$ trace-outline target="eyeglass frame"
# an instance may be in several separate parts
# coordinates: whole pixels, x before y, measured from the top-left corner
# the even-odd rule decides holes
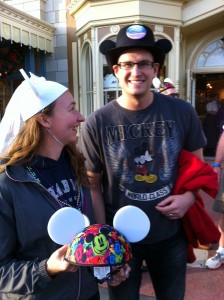
[[[124,62],[120,62],[116,65],[121,69],[124,70],[128,71],[126,70],[131,70],[133,69],[135,65],[137,65],[139,69],[152,69],[155,64],[158,64],[155,62],[150,61],[145,60],[135,63],[130,61]],[[129,68],[125,68],[123,65],[123,68],[121,64],[129,64],[132,66]],[[149,63],[148,67],[147,65],[146,67],[147,63]],[[144,63],[146,63],[145,67],[144,64]],[[141,65],[142,63],[142,67]],[[140,68],[139,66],[140,64]]]

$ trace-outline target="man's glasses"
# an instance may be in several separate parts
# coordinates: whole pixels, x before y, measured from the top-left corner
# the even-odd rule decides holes
[[[117,64],[120,68],[126,70],[130,70],[134,68],[134,65],[137,65],[139,69],[151,69],[155,63],[156,62],[146,61],[141,61],[136,63],[132,62],[128,62],[130,61],[126,62],[121,62]]]

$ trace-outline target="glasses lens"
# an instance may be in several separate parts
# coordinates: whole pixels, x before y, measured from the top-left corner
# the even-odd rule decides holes
[[[143,62],[139,62],[138,65],[139,69],[147,69],[151,68],[153,63],[148,61],[141,61]]]
[[[121,63],[120,64],[120,68],[127,70],[129,70],[133,68],[134,67],[134,63],[130,62],[123,62]]]

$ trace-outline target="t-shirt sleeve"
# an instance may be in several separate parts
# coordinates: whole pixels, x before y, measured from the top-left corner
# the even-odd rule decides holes
[[[207,142],[205,135],[203,131],[201,122],[198,116],[196,111],[192,105],[188,103],[187,104],[189,105],[188,112],[185,116],[185,121],[187,125],[187,131],[184,148],[186,150],[191,151],[191,152],[204,147],[206,146]]]
[[[82,125],[79,138],[78,141],[78,147],[79,149],[83,154],[86,160],[86,165],[87,171],[90,171],[94,173],[100,173],[102,170],[102,165],[101,154],[102,152],[100,148],[99,135],[97,131],[96,122],[95,118],[91,115],[89,115],[86,119],[86,120]]]

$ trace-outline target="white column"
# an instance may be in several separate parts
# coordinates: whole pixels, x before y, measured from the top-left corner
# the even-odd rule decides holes
[[[93,27],[92,29],[91,27],[91,38],[92,58],[93,77],[93,106],[94,104],[93,110],[95,110],[100,107],[99,101],[100,99],[99,94],[100,96],[99,85],[99,67],[100,69],[99,61],[99,57],[97,49],[98,45],[98,34],[97,27]]]
[[[175,27],[174,30],[174,37],[175,55],[175,80],[174,84],[177,91],[178,93],[179,91],[179,86],[180,70],[179,72],[180,66],[180,29],[179,27]]]

